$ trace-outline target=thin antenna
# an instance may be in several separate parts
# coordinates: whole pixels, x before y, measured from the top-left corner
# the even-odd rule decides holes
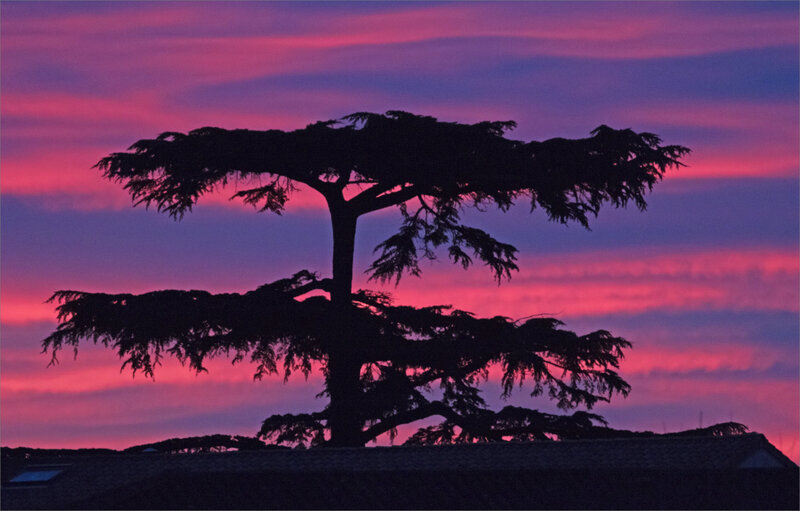
[[[703,413],[704,412],[700,411],[699,416],[699,428],[702,429],[703,425]]]

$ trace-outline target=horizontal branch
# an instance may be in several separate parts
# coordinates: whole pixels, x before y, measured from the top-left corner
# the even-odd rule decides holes
[[[331,279],[318,279],[315,274],[304,270],[287,279],[281,279],[244,294],[233,293],[213,294],[203,291],[162,290],[139,295],[92,293],[73,291],[61,291],[54,293],[50,300],[62,302],[57,308],[60,323],[55,331],[43,341],[43,350],[52,352],[53,362],[57,361],[56,354],[65,345],[77,346],[83,339],[114,346],[124,362],[123,367],[130,366],[134,373],[140,370],[152,377],[162,355],[171,354],[197,371],[204,371],[204,361],[219,354],[235,353],[235,361],[242,360],[247,353],[258,366],[257,377],[276,372],[278,359],[283,357],[287,374],[294,368],[309,372],[312,360],[322,360],[326,354],[322,348],[331,327],[327,300],[321,297],[297,298],[313,290],[330,290]]]
[[[376,424],[368,428],[362,432],[362,438],[365,443],[401,425],[411,423],[431,416],[438,415],[446,419],[456,423],[462,422],[462,418],[445,404],[439,401],[434,401],[408,411],[400,412],[387,418],[382,419]]]
[[[415,186],[402,187],[399,191],[382,194],[384,195],[369,193],[372,189],[371,188],[352,198],[349,203],[357,215],[361,215],[380,210],[385,208],[402,204],[420,194],[419,187]],[[376,191],[384,192],[379,187]]]

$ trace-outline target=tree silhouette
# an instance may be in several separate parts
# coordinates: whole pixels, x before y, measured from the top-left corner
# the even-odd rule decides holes
[[[278,450],[278,446],[268,446],[255,437],[248,437],[237,435],[214,434],[197,437],[171,438],[166,440],[133,446],[126,448],[121,452],[156,452],[177,454],[182,453],[192,453],[226,452],[232,450],[242,451],[263,450],[270,448]]]
[[[524,142],[504,138],[515,122],[454,123],[398,111],[383,114],[357,113],[290,132],[200,128],[187,134],[170,132],[134,143],[126,152],[114,153],[98,161],[105,177],[124,184],[134,201],[180,219],[203,195],[235,178],[255,185],[232,196],[261,210],[280,214],[299,183],[321,194],[327,202],[333,233],[332,276],[327,279],[305,270],[244,294],[212,294],[202,291],[159,291],[138,295],[57,291],[50,299],[58,301],[59,328],[42,342],[55,361],[58,350],[86,338],[115,348],[127,367],[151,376],[163,356],[171,355],[200,372],[207,357],[232,354],[237,362],[247,356],[259,365],[255,378],[278,372],[281,362],[285,378],[298,369],[308,375],[316,361],[322,368],[329,403],[322,411],[297,415],[274,415],[264,421],[259,436],[277,443],[347,446],[361,445],[402,425],[435,415],[444,418],[442,425],[420,429],[410,440],[420,443],[583,436],[603,421],[600,416],[579,410],[570,416],[556,416],[510,406],[496,413],[488,410],[477,385],[492,365],[501,368],[504,397],[527,381],[533,396],[546,392],[563,410],[607,400],[615,393],[627,395],[631,387],[615,372],[628,342],[603,330],[581,335],[562,329],[562,323],[549,317],[515,321],[505,317],[482,318],[444,306],[416,307],[393,305],[387,295],[364,290],[352,291],[354,240],[359,216],[396,206],[403,218],[398,232],[376,246],[377,257],[367,270],[373,280],[398,282],[404,274],[420,275],[420,258],[434,259],[437,247],[445,247],[449,258],[466,269],[477,260],[488,266],[499,283],[517,269],[515,247],[461,221],[463,210],[496,207],[505,212],[521,199],[546,212],[550,220],[587,226],[603,205],[646,207],[645,193],[690,150],[678,145],[663,145],[656,135],[600,126],[587,138]]]

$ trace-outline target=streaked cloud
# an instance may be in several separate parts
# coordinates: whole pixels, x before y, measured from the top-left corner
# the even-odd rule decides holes
[[[667,431],[695,427],[701,411],[707,424],[733,419],[764,433],[793,459],[798,460],[798,212],[798,6],[792,2],[664,3],[224,3],[28,3],[2,4],[2,308],[2,427],[4,444],[49,447],[125,446],[177,436],[223,432],[253,434],[266,415],[320,409],[321,379],[251,382],[252,367],[219,359],[199,377],[170,360],[153,381],[120,373],[116,355],[100,347],[82,346],[77,361],[65,352],[60,365],[48,369],[38,343],[55,326],[53,305],[42,302],[59,287],[112,292],[140,292],[171,287],[243,292],[302,268],[329,273],[329,227],[321,199],[305,190],[295,195],[285,216],[257,215],[228,200],[236,186],[204,197],[195,212],[178,224],[151,211],[131,210],[128,194],[91,167],[99,158],[167,130],[186,131],[203,126],[293,129],[355,111],[401,109],[454,121],[517,120],[514,138],[584,137],[599,124],[658,133],[666,142],[690,146],[689,167],[672,173],[653,191],[647,213],[604,209],[590,232],[547,222],[539,210],[529,215],[523,206],[505,214],[466,215],[468,221],[519,247],[521,272],[498,288],[480,267],[466,273],[445,262],[423,266],[423,277],[384,287],[398,302],[419,305],[446,303],[483,315],[556,315],[578,333],[605,328],[635,343],[621,370],[634,387],[630,398],[597,407],[615,427]],[[397,215],[382,212],[359,221],[357,273],[368,266],[370,249],[397,229]],[[532,403],[522,394],[518,403],[548,409],[547,401]],[[496,401],[496,381],[488,382],[485,394]],[[377,287],[358,273],[358,287]]]
[[[631,377],[642,374],[667,373],[674,375],[682,373],[726,371],[765,371],[794,355],[793,350],[778,350],[771,346],[762,348],[748,344],[739,344],[717,341],[700,346],[690,347],[672,348],[668,345],[659,346],[637,347],[630,352],[621,366],[621,372]]]
[[[23,17],[7,27],[11,49],[40,48],[51,42],[38,36],[46,35],[52,38],[78,40],[82,37],[91,40],[98,36],[118,37],[121,25],[130,40],[117,42],[122,47],[143,43],[140,38],[130,36],[160,36],[159,43],[177,51],[194,43],[196,51],[189,54],[200,56],[203,49],[220,48],[220,53],[205,55],[204,62],[226,65],[225,59],[217,59],[215,55],[237,55],[251,60],[232,61],[243,70],[265,62],[263,55],[285,53],[289,50],[320,49],[381,45],[464,38],[508,38],[516,43],[510,48],[531,55],[586,56],[597,58],[660,58],[797,44],[793,21],[779,10],[743,13],[719,7],[702,9],[666,4],[648,6],[571,4],[563,7],[541,6],[534,9],[524,5],[491,6],[480,4],[454,5],[391,5],[373,12],[361,13],[354,9],[333,10],[320,8],[319,12],[290,6],[253,6],[230,5],[214,8],[202,5],[161,4],[103,10],[97,13],[71,13],[39,17]],[[276,28],[282,16],[288,18],[289,30]],[[254,16],[262,25],[256,26],[248,18]],[[303,23],[290,23],[301,15]],[[184,62],[191,70],[193,61]]]
[[[443,266],[421,279],[409,279],[393,292],[399,302],[419,304],[448,304],[484,315],[503,315],[518,318],[534,314],[553,315],[560,317],[598,316],[622,312],[633,314],[653,310],[775,310],[798,311],[798,255],[795,249],[742,249],[714,251],[677,251],[667,254],[648,251],[612,251],[551,256],[527,257],[520,261],[521,273],[508,283],[493,289],[487,289],[486,276],[479,271],[459,273],[459,269]]]
[[[398,288],[377,286],[360,277],[355,286],[382,289],[393,295],[398,302],[419,305],[448,304],[486,316],[503,315],[517,318],[535,314],[575,317],[604,315],[622,312],[634,314],[652,310],[759,310],[798,311],[799,263],[796,249],[772,248],[705,251],[677,251],[669,253],[646,251],[611,251],[552,256],[525,257],[519,264],[522,269],[511,281],[492,290],[488,274],[478,269],[467,272],[448,264],[429,266],[422,279],[406,278]],[[53,318],[53,305],[43,303],[59,280],[64,288],[96,289],[106,282],[105,292],[143,292],[166,287],[190,288],[203,287],[212,292],[246,291],[250,289],[236,289],[238,279],[230,279],[221,269],[200,280],[190,270],[183,276],[168,265],[161,268],[166,280],[149,282],[131,273],[115,276],[91,277],[91,268],[84,268],[85,276],[75,275],[66,280],[53,274],[9,276],[3,282],[4,304],[2,322],[16,323]]]
[[[105,99],[88,96],[10,93],[3,96],[4,145],[10,147],[3,158],[4,174],[2,193],[24,196],[42,196],[60,194],[60,208],[91,209],[117,209],[129,206],[130,201],[117,185],[109,185],[92,166],[105,155],[124,150],[136,140],[155,136],[166,130],[186,131],[206,125],[260,129],[269,128],[297,129],[316,119],[303,119],[297,114],[256,114],[244,112],[170,106],[161,99],[151,96]],[[663,117],[651,107],[628,112],[624,117],[633,126],[681,126],[687,129],[701,128],[729,132],[726,143],[699,140],[686,160],[689,168],[671,172],[668,178],[792,177],[796,175],[796,164],[800,155],[796,141],[800,134],[790,104],[731,103],[709,107],[689,104],[679,111],[666,106]],[[324,202],[313,193],[295,194],[294,206],[324,208]],[[466,112],[475,120],[499,117],[467,108]],[[329,97],[328,104],[357,103],[351,94],[346,99]],[[210,202],[224,205],[232,193],[222,192]],[[464,120],[456,107],[450,109],[450,116]],[[39,150],[45,144],[48,151]]]

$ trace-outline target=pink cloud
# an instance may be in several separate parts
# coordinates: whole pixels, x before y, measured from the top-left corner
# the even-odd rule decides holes
[[[3,163],[4,170],[1,193],[29,198],[41,208],[48,211],[71,210],[83,211],[126,210],[132,208],[132,199],[120,184],[102,178],[102,171],[92,167],[100,158],[120,149],[87,148],[56,150],[49,152],[4,157]],[[239,199],[230,200],[235,191],[257,187],[259,181],[242,180],[232,182],[203,196],[198,202],[198,207],[211,205],[250,211],[254,210],[253,206],[246,205]],[[298,185],[287,206],[287,211],[323,210],[327,207],[322,196],[302,185]]]
[[[651,424],[642,424],[638,427],[660,432],[664,420],[668,421],[667,426],[668,431],[698,427],[699,413],[703,412],[703,425],[733,420],[745,424],[753,431],[761,432],[790,458],[797,462],[799,457],[800,424],[798,420],[798,404],[800,397],[796,380],[763,377],[756,379],[743,379],[736,376],[715,375],[713,378],[669,375],[629,378],[633,391],[627,399],[617,401],[606,407],[622,409],[642,405],[665,407],[664,418],[650,417]],[[667,408],[681,407],[683,412],[669,414]]]
[[[25,324],[41,321],[51,321],[55,316],[54,306],[41,303],[44,295],[35,293],[35,291],[27,295],[22,294],[3,299],[3,306],[0,315],[0,322],[10,325]]]
[[[707,309],[798,311],[798,282],[799,264],[796,249],[766,248],[686,251],[678,250],[655,254],[645,251],[610,251],[559,255],[527,256],[519,263],[521,270],[510,282],[494,288],[486,271],[477,269],[467,272],[445,263],[426,268],[424,279],[405,278],[399,287],[385,286],[383,290],[392,294],[398,303],[420,305],[447,304],[485,316],[498,315],[524,317],[534,313],[569,317],[594,316],[615,313],[635,314],[652,310],[686,311]],[[157,288],[200,288],[215,292],[245,291],[264,282],[264,276],[239,272],[235,278],[227,272],[208,272],[202,277],[160,272],[132,277],[74,273],[67,278],[44,270],[40,275],[22,277],[4,276],[2,321],[15,324],[53,318],[53,305],[41,303],[55,288],[95,289],[107,292],[145,292]],[[376,288],[376,283],[367,283],[363,276],[357,276],[355,287]]]
[[[745,15],[722,12],[697,13],[674,5],[654,5],[632,9],[616,5],[583,6],[580,10],[572,9],[567,17],[560,9],[511,6],[499,9],[495,6],[465,5],[404,6],[384,12],[357,14],[325,12],[317,15],[306,13],[308,31],[284,32],[266,37],[262,40],[280,47],[319,48],[413,42],[454,37],[515,37],[543,41],[560,42],[563,46],[545,46],[551,52],[609,57],[608,49],[615,49],[625,57],[642,58],[658,56],[693,55],[738,49],[794,44],[797,40],[795,20],[772,13],[749,13]],[[196,6],[150,6],[107,13],[80,14],[19,25],[12,33],[29,33],[37,29],[44,32],[117,34],[119,25],[148,29],[154,27],[184,28],[198,26],[218,27],[220,16],[230,24],[246,23],[252,11],[242,6],[212,9]],[[292,11],[273,6],[264,18],[293,17]]]
[[[740,144],[733,147],[722,147],[718,146],[702,148],[696,147],[692,149],[696,151],[685,160],[689,168],[672,173],[670,178],[685,179],[731,177],[766,177],[793,178],[797,177],[797,167],[798,157],[797,146],[789,140],[782,140],[759,143],[757,151],[750,150]]]
[[[612,409],[622,411],[627,408],[634,410],[640,406],[647,406],[650,411],[649,416],[625,420],[637,422],[635,429],[648,429],[660,433],[665,426],[667,431],[673,431],[693,428],[699,426],[699,414],[703,412],[703,426],[731,420],[743,423],[753,431],[765,434],[770,441],[796,462],[800,456],[798,445],[800,438],[800,424],[798,420],[798,403],[800,399],[796,380],[764,377],[743,379],[737,376],[679,376],[665,374],[660,376],[651,375],[635,376],[628,379],[634,389],[628,398],[602,406],[597,413],[610,414]],[[651,410],[663,407],[663,415],[659,417]],[[623,424],[614,424],[615,427],[630,427]]]
[[[648,105],[632,106],[616,115],[632,124],[646,123],[658,126],[685,127],[698,127],[731,130],[737,132],[763,132],[771,138],[797,138],[800,124],[795,113],[796,101],[753,101],[723,102],[711,100],[702,101],[688,101],[660,103],[657,107]]]
[[[46,368],[51,356],[39,353],[37,341],[31,340],[31,347],[15,347],[8,351],[4,350],[4,375],[2,385],[4,396],[43,394],[80,394],[117,389],[164,387],[189,387],[194,384],[241,384],[246,386],[254,384],[253,377],[257,370],[256,364],[245,361],[233,365],[231,359],[225,356],[207,361],[208,373],[197,373],[172,358],[165,358],[162,365],[155,370],[155,379],[150,379],[139,373],[134,377],[128,369],[120,373],[121,361],[112,350],[101,346],[92,346],[87,343],[80,347],[77,357],[73,358],[72,350],[67,349],[59,353],[59,364]],[[289,381],[322,389],[323,381],[321,373],[317,366],[306,382],[302,373],[294,374]],[[282,384],[282,376],[267,377],[259,384],[280,389],[276,384]],[[38,374],[35,378],[30,377],[32,373]],[[31,369],[38,364],[39,370]]]
[[[513,57],[555,56],[602,58],[639,59],[702,55],[716,52],[796,44],[796,24],[791,19],[764,16],[758,20],[721,16],[706,16],[699,20],[690,15],[674,12],[660,15],[620,13],[605,19],[594,14],[565,17],[558,14],[541,14],[531,11],[498,13],[496,9],[475,5],[453,5],[413,9],[408,11],[345,17],[309,32],[300,32],[295,34],[173,38],[159,41],[160,57],[149,64],[167,75],[178,66],[190,78],[210,83],[313,70],[317,72],[345,67],[355,70],[413,69],[418,72],[440,72],[444,69],[462,69],[471,65],[476,55],[449,51],[420,54],[413,49],[395,53],[391,59],[353,59],[351,53],[367,49],[380,50],[396,45],[466,38],[483,39],[514,38],[514,44],[489,44],[486,52]],[[673,29],[677,24],[683,28],[679,33]]]
[[[227,128],[264,129],[270,128],[287,129],[301,128],[313,121],[298,113],[260,112],[224,109],[212,106],[182,107],[170,102],[159,93],[149,92],[137,92],[111,97],[65,93],[13,93],[5,93],[2,108],[2,115],[34,121],[35,128],[13,126],[3,135],[20,139],[29,137],[46,138],[70,134],[65,130],[80,130],[65,140],[71,142],[79,141],[86,136],[123,136],[130,139],[130,144],[139,138],[152,137],[164,131],[188,131],[199,127],[211,125]],[[333,105],[353,96],[332,93],[315,95],[317,104]],[[114,147],[117,152],[126,147]]]
[[[793,18],[769,13],[698,13],[673,5],[651,5],[634,9],[617,5],[585,6],[566,15],[559,9],[513,4],[499,8],[476,4],[401,7],[387,12],[364,14],[308,12],[294,30],[253,30],[250,6],[228,6],[211,9],[205,5],[157,6],[146,5],[109,12],[20,21],[4,27],[4,47],[8,50],[43,50],[68,57],[76,51],[102,73],[157,73],[166,85],[176,78],[212,83],[269,75],[347,67],[352,70],[405,69],[433,71],[470,65],[471,56],[458,51],[421,59],[413,50],[395,54],[392,59],[354,59],[350,52],[371,48],[380,49],[394,45],[468,38],[486,40],[494,52],[509,56],[557,56],[636,59],[699,55],[725,51],[797,44],[797,23]],[[265,26],[274,27],[280,19],[296,19],[293,9],[261,7],[260,18]],[[220,20],[224,20],[232,33],[220,31]],[[113,38],[114,45],[97,45],[106,38]],[[495,42],[500,38],[513,38],[513,44]],[[137,37],[140,30],[146,30],[147,37]],[[143,54],[155,56],[149,59],[136,58]],[[119,27],[126,27],[121,37]]]
[[[72,351],[68,349],[59,354],[59,364],[48,368],[49,356],[39,352],[37,340],[31,340],[30,346],[4,346],[4,361],[2,389],[5,397],[29,395],[56,394],[78,395],[93,392],[122,389],[180,387],[195,385],[239,384],[246,386],[253,384],[256,365],[244,362],[233,365],[227,356],[211,360],[205,365],[210,372],[198,374],[173,359],[165,359],[163,365],[156,370],[155,381],[140,375],[133,378],[129,370],[119,373],[121,362],[112,350],[88,344],[82,346],[77,357],[73,359]],[[626,378],[636,379],[655,374],[656,381],[666,375],[673,379],[679,375],[701,372],[708,374],[723,371],[763,371],[794,355],[774,348],[766,349],[753,344],[706,341],[706,346],[675,348],[669,344],[638,346],[629,351],[619,370]],[[323,382],[320,369],[316,367],[307,381],[300,372],[290,379],[290,385],[322,388]],[[497,366],[490,370],[490,379],[500,381],[501,371]],[[264,384],[272,389],[281,377],[267,377]],[[702,392],[719,392],[721,387],[704,385]],[[661,387],[655,386],[652,390],[659,392]],[[659,396],[659,400],[666,400],[668,396]],[[675,399],[687,396],[679,394]]]
[[[780,46],[797,47],[797,17],[755,12],[746,15],[694,11],[681,4],[587,4],[567,14],[551,4],[439,4],[424,6],[405,4],[380,13],[298,12],[278,4],[261,5],[257,18],[246,4],[144,4],[103,11],[13,20],[3,11],[3,193],[26,197],[49,209],[70,208],[93,210],[130,208],[129,196],[90,168],[100,157],[165,130],[184,131],[203,126],[295,129],[326,115],[333,117],[358,109],[401,108],[464,122],[488,119],[559,117],[548,107],[532,106],[520,114],[494,98],[463,105],[393,94],[272,90],[262,103],[226,109],[212,103],[188,108],[171,99],[196,86],[293,73],[412,71],[418,76],[442,77],[445,73],[473,68],[476,59],[533,58],[546,55],[604,59],[639,59],[689,56]],[[638,251],[527,257],[514,280],[498,288],[492,287],[487,271],[463,272],[447,264],[430,268],[422,280],[405,279],[397,289],[386,287],[401,304],[449,303],[482,315],[502,314],[517,317],[545,313],[571,318],[656,311],[740,310],[798,312],[798,250],[766,247],[745,249]],[[214,361],[210,375],[196,376],[173,363],[163,369],[155,383],[118,372],[119,361],[106,349],[83,348],[76,362],[65,352],[62,365],[44,371],[46,360],[34,339],[30,350],[3,344],[3,423],[15,425],[104,424],[107,433],[56,437],[4,435],[4,441],[51,447],[88,446],[99,440],[116,447],[165,438],[163,431],[142,433],[147,416],[176,420],[225,411],[235,405],[255,409],[251,427],[236,432],[252,434],[261,418],[294,402],[299,411],[319,408],[312,399],[322,382],[250,383],[253,368]],[[678,342],[672,329],[647,334],[665,342],[636,347],[623,364],[623,373],[632,375],[635,393],[623,405],[686,405],[687,417],[714,402],[738,406],[736,419],[764,432],[797,461],[797,384],[776,379],[745,381],[715,376],[726,371],[763,371],[790,355],[780,350],[763,350],[746,335],[721,328],[705,332],[681,333],[682,338],[713,340],[726,346],[725,352]],[[694,128],[730,134],[729,142],[711,144],[667,140],[692,146],[691,167],[669,177],[797,177],[798,127],[795,102],[709,102],[691,104],[674,102],[655,108],[633,106],[615,114],[635,129]],[[55,287],[140,292],[166,287],[246,291],[265,280],[255,273],[191,278],[160,270],[133,277],[100,275],[80,265],[74,273],[48,267],[33,275],[3,274],[1,323],[8,325],[54,320],[53,305],[41,303]],[[31,62],[58,62],[103,87],[103,94],[38,92],[6,87],[10,77],[28,70]],[[321,209],[323,204],[314,194],[300,192],[289,208]],[[211,195],[200,203],[243,207],[227,200],[231,189]],[[203,423],[171,430],[170,435],[211,433]],[[643,422],[618,427],[661,429]],[[475,42],[467,52],[457,43],[465,39]]]
[[[672,403],[683,403],[704,398],[724,398],[729,401],[732,396],[737,396],[742,402],[771,402],[775,405],[774,409],[780,409],[777,404],[781,403],[787,410],[786,415],[791,416],[791,403],[797,403],[798,399],[791,399],[798,394],[797,383],[787,379],[771,378],[761,378],[757,381],[732,376],[724,377],[720,376],[712,379],[704,376],[684,376],[677,378],[670,375],[657,376],[647,375],[647,377],[631,378],[632,382],[636,382],[636,391],[632,392],[628,400],[634,405],[643,400],[650,402],[656,401],[663,404]],[[798,410],[796,404],[793,409]]]
[[[263,270],[230,272],[208,271],[201,274],[153,265],[135,272],[101,271],[92,267],[78,267],[66,273],[61,269],[40,265],[38,272],[4,274],[2,282],[3,306],[0,315],[1,323],[18,325],[39,321],[55,321],[55,304],[43,302],[57,289],[77,289],[92,292],[121,293],[143,293],[159,289],[203,289],[213,293],[250,291],[270,280],[271,276],[255,273]],[[278,278],[284,275],[275,274],[272,278]]]
[[[743,16],[725,13],[707,14],[690,13],[674,5],[653,5],[641,10],[606,5],[584,6],[566,16],[554,10],[506,8],[499,11],[495,6],[477,5],[439,6],[409,10],[401,13],[381,13],[357,17],[341,25],[351,35],[344,39],[345,44],[364,44],[368,41],[382,40],[387,43],[454,37],[511,37],[523,39],[509,49],[521,54],[608,58],[650,58],[698,55],[741,49],[797,44],[796,21],[768,13]]]
[[[87,35],[102,33],[114,35],[130,29],[147,30],[160,27],[169,27],[188,26],[201,20],[199,11],[172,4],[163,4],[156,6],[141,6],[133,7],[129,5],[109,11],[102,10],[78,13],[61,14],[53,16],[40,16],[16,19],[4,29],[6,33],[17,36],[41,33],[65,36],[80,34]]]
[[[705,339],[705,345],[690,347],[671,348],[668,343],[657,347],[652,343],[646,346],[637,346],[629,352],[621,365],[620,371],[627,376],[640,375],[647,375],[658,372],[669,373],[673,375],[698,371],[709,373],[720,371],[742,371],[751,370],[762,371],[768,369],[794,355],[792,350],[779,350],[772,346],[768,349],[752,344],[741,343],[737,344],[719,340],[719,333],[716,337]]]
[[[649,131],[661,132],[665,128],[706,129],[726,134],[726,141],[713,143],[702,141],[691,143],[693,153],[686,158],[687,168],[670,174],[670,179],[722,177],[795,177],[797,173],[797,163],[800,153],[797,142],[800,132],[800,124],[795,114],[797,108],[795,102],[728,102],[706,101],[661,104],[657,107],[647,106],[632,106],[620,114],[610,114],[631,126],[645,126]]]
[[[127,193],[118,186],[101,179],[101,172],[91,167],[100,159],[94,155],[102,154],[98,148],[79,148],[71,149],[65,148],[61,150],[54,150],[46,152],[34,152],[24,155],[7,156],[3,158],[4,172],[2,186],[3,193],[23,195],[40,195],[64,193],[81,196],[92,195],[101,203],[117,204],[123,198],[127,197]],[[129,196],[125,201],[130,204]],[[106,201],[99,200],[102,196]]]
[[[103,446],[124,447],[139,442],[163,439],[164,433],[141,436],[141,426],[150,421],[181,421],[196,425],[169,431],[170,436],[210,433],[207,425],[190,420],[193,415],[219,414],[230,408],[252,409],[253,425],[229,433],[253,434],[259,421],[271,413],[285,413],[288,408],[300,410],[316,409],[324,405],[313,398],[323,385],[318,374],[305,383],[298,374],[287,385],[275,377],[253,383],[248,364],[233,366],[223,359],[209,363],[210,374],[196,375],[172,361],[167,361],[154,381],[118,373],[119,363],[113,354],[98,347],[84,347],[76,361],[64,356],[60,365],[45,370],[42,355],[40,369],[23,368],[14,370],[19,354],[15,352],[10,361],[4,351],[4,377],[2,381],[3,421],[18,424],[102,425],[116,433],[103,436],[60,436],[58,445],[34,433],[26,435],[17,433],[5,440],[5,444],[71,447]],[[745,355],[730,357],[720,365],[705,365],[707,376],[686,375],[686,368],[700,368],[705,363],[689,358],[714,356],[709,353],[692,352],[682,355],[667,348],[660,354],[653,352],[651,356],[670,360],[666,364],[654,361],[660,373],[642,372],[623,364],[622,372],[635,389],[627,399],[618,399],[596,411],[610,415],[616,410],[664,407],[663,416],[616,422],[613,427],[661,431],[662,425],[668,431],[696,427],[697,411],[705,411],[705,425],[732,419],[746,424],[754,430],[765,433],[796,460],[798,388],[793,381],[764,377],[743,379],[716,373],[746,366]],[[514,399],[514,403],[549,409],[546,401],[530,401],[522,392]],[[422,424],[417,423],[401,427],[399,441]],[[494,403],[497,397],[490,390],[485,396]],[[679,365],[677,372],[669,371],[673,362]],[[388,436],[378,440],[380,445],[388,444]],[[756,359],[749,367],[759,367],[763,364]],[[684,411],[675,411],[674,405],[680,405]]]
[[[153,137],[166,130],[187,131],[206,125],[258,129],[281,127],[292,129],[304,126],[307,122],[298,115],[252,114],[221,110],[179,108],[161,104],[160,100],[148,93],[121,99],[63,94],[10,94],[4,95],[3,115],[35,120],[32,126],[24,127],[10,126],[4,129],[4,139],[24,143],[28,141],[46,143],[45,150],[18,150],[9,155],[4,154],[2,192],[22,196],[50,196],[42,201],[44,208],[59,209],[68,208],[82,210],[122,209],[131,207],[130,197],[121,187],[102,178],[101,171],[92,168],[100,158],[113,152],[125,150],[128,144],[140,138]],[[201,199],[202,203],[242,208],[241,202],[228,200],[237,189],[251,187],[248,182],[234,182],[227,187]],[[319,209],[325,202],[307,189],[294,194],[289,207],[293,209]],[[127,140],[122,144],[87,143],[85,139],[101,136]]]
[[[525,257],[519,264],[521,271],[509,282],[489,291],[487,287],[488,274],[479,270],[463,273],[457,268],[443,264],[429,268],[423,279],[408,278],[396,289],[386,288],[399,302],[423,305],[443,303],[484,315],[503,315],[518,317],[540,314],[574,317],[622,313],[634,314],[652,310],[698,310],[717,309],[798,311],[798,259],[796,250],[762,249],[683,251],[673,249],[665,254],[640,251],[611,251],[550,256]],[[367,286],[366,282],[359,282],[358,286]]]
[[[10,94],[4,94],[3,115],[36,121],[23,127],[10,124],[4,128],[4,140],[47,149],[18,149],[3,156],[3,193],[27,196],[53,196],[43,203],[57,209],[68,207],[83,210],[128,208],[131,202],[119,185],[111,184],[102,179],[99,171],[91,168],[102,156],[125,149],[128,144],[140,138],[152,137],[165,130],[187,131],[205,125],[262,129],[267,127],[298,128],[309,122],[300,114],[266,113],[262,114],[206,108],[194,109],[171,106],[152,94],[141,94],[119,99],[63,94]],[[687,112],[699,110],[695,116],[678,112],[659,121],[657,112],[649,109],[630,113],[631,123],[671,125],[682,121],[687,127],[706,126],[740,131],[743,137],[755,132],[755,138],[750,144],[704,145],[693,147],[694,153],[686,159],[689,168],[670,173],[669,179],[721,177],[794,177],[798,157],[797,122],[786,118],[788,109],[784,104],[733,104],[704,108],[687,108]],[[496,111],[488,106],[467,108],[438,106],[427,113],[468,122],[491,118],[513,118],[512,112]],[[292,209],[323,209],[324,202],[314,193],[297,193],[290,205]],[[201,201],[205,203],[232,205],[228,200],[234,187]],[[325,110],[332,111],[339,101],[349,101],[335,95],[319,98]],[[786,134],[766,130],[769,124],[785,127]],[[126,142],[102,143],[96,137],[112,137]]]
[[[454,278],[452,272],[427,276],[425,288],[404,284],[394,292],[399,302],[416,304],[451,303],[482,315],[502,314],[519,317],[532,313],[561,313],[574,317],[608,313],[634,313],[649,310],[701,310],[718,307],[797,311],[797,259],[795,250],[776,249],[682,252],[652,256],[626,252],[539,257],[516,282],[493,289],[489,301],[485,285],[473,288],[469,280]],[[768,418],[753,411],[796,403],[796,385],[790,381],[734,380],[714,374],[729,371],[765,371],[793,355],[774,348],[762,348],[746,333],[720,327],[677,334],[673,328],[651,329],[628,338],[647,338],[648,342],[630,351],[620,370],[634,385],[635,393],[618,406],[670,405],[686,403],[688,408],[707,402],[726,402],[737,409],[736,419],[779,440],[792,454],[791,417]],[[3,354],[4,374],[2,385],[5,409],[20,419],[44,420],[33,396],[52,395],[60,401],[66,391],[80,401],[86,393],[114,390],[158,389],[159,399],[194,402],[181,393],[211,394],[210,407],[186,407],[186,413],[213,412],[215,408],[229,403],[215,386],[237,384],[249,389],[253,369],[246,364],[230,368],[225,358],[210,363],[210,374],[197,376],[172,361],[158,371],[156,383],[118,373],[119,362],[112,353],[101,348],[82,346],[77,362],[64,352],[60,366],[45,370],[46,357],[38,353],[38,343],[33,340],[30,348],[5,346]],[[3,280],[3,323],[25,322],[24,305],[37,303],[52,289],[51,276],[43,275],[23,283]],[[77,275],[73,286],[137,292],[163,287],[164,282],[90,282]],[[78,407],[47,406],[49,420],[80,420],[103,401],[99,396]],[[308,384],[295,379],[286,387],[274,387],[277,394],[306,386],[321,388],[318,372]],[[209,283],[213,292],[237,287],[228,278]],[[137,442],[136,437],[117,436],[112,445],[122,446]],[[109,420],[121,423],[132,420],[119,409]],[[46,306],[33,318],[52,319],[52,307]],[[649,424],[613,424],[617,427],[661,429]],[[671,419],[670,430],[694,426]],[[766,279],[770,292],[753,290]],[[27,298],[19,295],[19,290],[33,290]],[[153,405],[143,405],[142,413],[151,413]],[[693,375],[700,373],[710,376],[703,379]],[[75,445],[88,445],[77,438]],[[576,307],[570,304],[588,301]]]
[[[320,409],[325,405],[313,397],[321,388],[314,385],[285,385],[279,380],[226,383],[199,376],[196,381],[179,384],[147,382],[140,386],[110,391],[70,393],[58,392],[37,393],[25,392],[3,392],[4,410],[3,419],[4,445],[24,445],[42,447],[75,447],[82,446],[122,448],[138,442],[163,440],[167,437],[224,433],[254,435],[262,420],[274,412],[285,413],[287,409],[307,410]],[[243,408],[250,410],[251,419],[236,431],[221,431],[201,418],[208,415],[224,416],[228,410],[238,410]],[[42,424],[59,425],[59,435],[42,435],[40,431],[28,432],[17,425],[31,425],[33,430],[40,429]],[[67,426],[73,429],[95,430],[95,434],[76,438],[65,430]],[[148,424],[160,425],[161,431],[150,431],[144,436],[142,432]],[[174,424],[168,432],[164,432],[164,423]],[[13,436],[7,434],[13,422]]]

